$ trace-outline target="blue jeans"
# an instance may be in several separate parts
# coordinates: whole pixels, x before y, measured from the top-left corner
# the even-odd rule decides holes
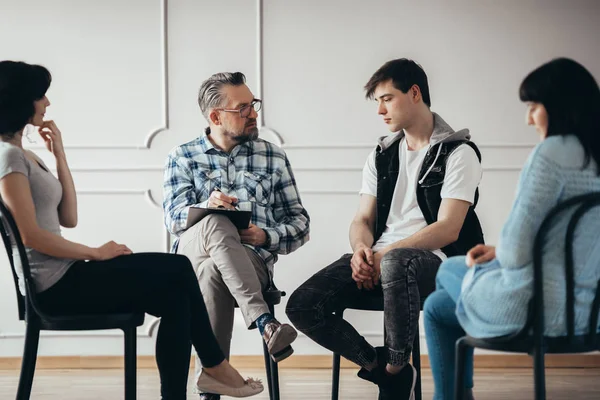
[[[448,400],[453,399],[454,393],[455,362],[455,342],[465,334],[455,314],[457,300],[460,294],[462,281],[468,269],[466,265],[464,256],[450,258],[442,263],[436,277],[436,290],[426,299],[423,310],[428,352],[434,383],[434,400]],[[466,362],[465,387],[473,388],[473,349],[467,353]]]

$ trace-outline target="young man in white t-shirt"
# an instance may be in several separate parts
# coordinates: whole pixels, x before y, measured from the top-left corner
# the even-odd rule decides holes
[[[420,307],[426,296],[434,290],[436,272],[441,262],[449,256],[464,254],[473,246],[483,242],[483,234],[474,210],[478,197],[477,189],[482,175],[479,149],[471,142],[468,130],[453,131],[437,114],[432,113],[426,73],[418,64],[409,59],[397,59],[384,64],[372,77],[365,87],[367,98],[377,100],[378,111],[392,134],[379,139],[378,146],[369,156],[364,166],[359,208],[350,228],[350,241],[353,251],[317,273],[297,289],[289,299],[286,313],[296,328],[321,345],[361,366],[360,376],[379,385],[380,399],[409,399],[414,390],[417,371],[408,363],[418,324]],[[335,312],[347,308],[362,307],[379,302],[383,310],[386,333],[385,347],[374,349],[351,325]]]

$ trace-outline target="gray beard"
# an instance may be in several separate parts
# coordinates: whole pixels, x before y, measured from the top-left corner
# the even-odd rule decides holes
[[[242,144],[250,141],[254,141],[258,138],[259,132],[258,128],[256,126],[246,133],[239,134],[234,136],[232,134],[232,139],[236,141],[238,144]]]

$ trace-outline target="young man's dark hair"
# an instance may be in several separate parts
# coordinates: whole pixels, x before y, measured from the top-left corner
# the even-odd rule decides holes
[[[394,87],[406,94],[413,85],[418,85],[421,92],[423,101],[428,107],[431,107],[431,102],[427,76],[424,70],[417,63],[412,60],[403,58],[392,60],[387,62],[376,71],[364,87],[367,99],[372,99],[376,88],[379,84],[392,79]]]

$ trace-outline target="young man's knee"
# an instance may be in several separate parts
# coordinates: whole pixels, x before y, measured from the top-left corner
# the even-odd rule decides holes
[[[286,310],[286,314],[294,326],[300,331],[311,330],[318,326],[323,318],[320,314],[319,309],[317,305],[320,300],[317,297],[315,292],[309,289],[304,289],[301,287],[292,293],[287,303]]]
[[[393,249],[384,255],[380,264],[382,281],[392,281],[406,277],[409,271],[412,260],[414,256],[409,249]]]

